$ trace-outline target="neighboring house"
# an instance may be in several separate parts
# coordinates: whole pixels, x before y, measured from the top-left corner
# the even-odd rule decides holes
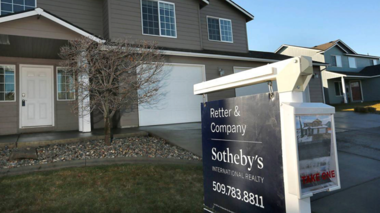
[[[290,58],[279,54],[253,51],[249,51],[246,23],[255,19],[252,15],[231,0],[171,0],[165,1],[147,0],[21,0],[1,0],[0,34],[0,135],[22,133],[49,131],[66,131],[70,130],[89,131],[93,128],[102,128],[103,122],[97,114],[92,114],[89,122],[70,112],[70,104],[75,102],[75,91],[68,91],[66,86],[76,79],[59,66],[60,60],[58,53],[61,47],[71,40],[84,35],[98,42],[104,42],[120,38],[127,38],[131,40],[139,40],[156,41],[166,58],[167,63],[164,68],[172,72],[166,82],[167,94],[158,107],[148,108],[139,105],[136,110],[128,109],[120,112],[115,124],[118,128],[192,122],[201,122],[200,104],[203,100],[202,96],[193,96],[193,85],[197,83],[233,73]],[[208,101],[235,97],[237,92],[232,89],[207,95]],[[320,79],[313,79],[311,84],[319,86],[312,95],[307,95],[311,101],[322,102],[322,89]],[[320,63],[316,63],[314,69],[316,73],[320,72]]]
[[[304,55],[312,57],[314,61],[317,61],[330,64],[326,67],[322,67],[322,75],[325,99],[328,104],[334,104],[354,102],[375,101],[380,100],[380,73],[379,56],[375,56],[359,54],[357,53],[341,40],[336,40],[320,45],[308,48],[309,47],[304,47],[289,45],[282,45],[275,53],[291,56]]]

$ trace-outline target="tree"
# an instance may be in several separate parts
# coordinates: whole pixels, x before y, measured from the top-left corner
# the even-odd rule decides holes
[[[77,99],[79,103],[84,103],[83,107],[89,112],[97,111],[103,115],[105,128],[105,144],[110,145],[112,123],[111,121],[117,112],[142,104],[148,105],[156,103],[162,95],[160,90],[162,86],[160,82],[165,76],[163,69],[164,63],[164,59],[154,43],[144,42],[130,42],[127,40],[118,40],[105,44],[96,42],[87,38],[83,38],[70,41],[68,45],[61,48],[60,55],[63,60],[62,65],[67,68],[66,72],[73,74],[77,79],[72,85],[77,93]],[[78,80],[78,76],[88,76],[89,81]],[[78,104],[74,104],[74,111],[78,113]],[[90,96],[89,105],[84,101]]]

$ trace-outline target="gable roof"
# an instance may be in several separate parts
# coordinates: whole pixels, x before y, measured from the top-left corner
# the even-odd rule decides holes
[[[327,71],[330,72],[335,73],[343,75],[347,77],[358,77],[367,78],[380,77],[380,65],[375,65],[371,66],[368,66],[364,68],[364,69],[359,72],[349,72],[331,71]]]
[[[34,16],[41,16],[62,26],[83,36],[93,40],[100,43],[104,43],[106,41],[101,38],[92,34],[89,32],[85,30],[80,28],[73,24],[61,18],[46,11],[41,8],[35,8],[34,10],[30,10],[24,11],[17,13],[9,14],[4,16],[0,16],[0,24],[3,23],[21,19]]]
[[[353,54],[358,54],[340,39],[337,40],[333,41],[312,47],[312,49],[316,49],[325,52],[336,46],[338,47],[345,52],[345,53],[350,54],[350,51]]]
[[[254,16],[242,7],[233,1],[231,0],[224,0],[228,3],[235,8],[241,12],[246,16],[248,22],[249,21],[250,21],[254,19]],[[210,0],[200,0],[204,3],[208,5]]]

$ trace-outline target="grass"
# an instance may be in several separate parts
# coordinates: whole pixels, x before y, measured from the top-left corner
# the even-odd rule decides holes
[[[0,212],[66,212],[126,212],[130,213],[139,212],[202,212],[203,198],[203,175],[201,166],[179,165],[116,165],[114,166],[106,166],[66,169],[57,171],[36,173],[32,174],[0,178]]]
[[[336,109],[336,111],[345,112],[354,111],[354,108],[359,106],[366,107],[373,107],[377,109],[377,113],[380,113],[380,101],[375,101],[377,102],[371,102],[355,103],[343,104],[333,105]]]

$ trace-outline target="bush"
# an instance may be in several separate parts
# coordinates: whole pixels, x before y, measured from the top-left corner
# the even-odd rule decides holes
[[[376,113],[376,111],[377,109],[373,107],[367,107],[368,111],[368,112],[375,113]]]
[[[364,107],[355,107],[354,111],[357,112],[364,113],[368,113],[369,112],[368,108]]]

